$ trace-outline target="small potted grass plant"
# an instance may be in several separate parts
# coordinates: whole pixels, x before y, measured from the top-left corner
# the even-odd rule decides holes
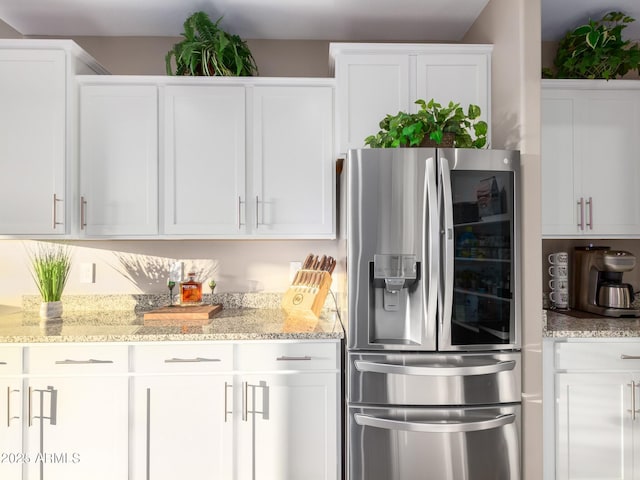
[[[60,319],[62,315],[62,305],[61,298],[68,278],[71,265],[71,256],[69,248],[67,246],[56,244],[40,244],[31,252],[30,257],[32,271],[32,275],[40,293],[42,298],[42,302],[40,308],[40,318],[44,320]]]

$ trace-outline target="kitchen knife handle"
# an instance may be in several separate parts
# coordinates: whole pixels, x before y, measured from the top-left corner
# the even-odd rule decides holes
[[[57,194],[55,192],[53,195],[53,229],[56,229],[57,224],[58,225],[63,225],[63,222],[58,222],[57,219],[57,203],[64,201],[61,199],[57,198]]]
[[[588,206],[589,210],[589,220],[586,224],[587,228],[588,226],[590,230],[593,230],[593,210],[592,205],[593,207],[593,202],[592,197],[588,197],[590,198],[586,201],[586,205]]]
[[[86,220],[86,208],[87,202],[84,196],[81,196],[80,207],[80,226],[81,230],[85,229],[87,225]]]
[[[577,204],[579,208],[579,222],[577,225],[579,229],[579,230],[583,231],[584,229],[584,199],[582,196],[577,202]]]

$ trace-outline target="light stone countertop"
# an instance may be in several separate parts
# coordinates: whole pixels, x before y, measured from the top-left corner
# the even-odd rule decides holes
[[[573,310],[543,310],[543,337],[560,338],[609,338],[632,337],[640,337],[640,318],[614,318],[601,316],[591,313]]]
[[[53,321],[46,324],[41,323],[38,312],[33,309],[33,298],[27,298],[23,302],[24,309],[9,313],[0,313],[0,343],[52,343],[75,342],[137,342],[160,341],[265,340],[295,339],[304,340],[341,339],[345,335],[340,320],[334,311],[325,310],[318,320],[289,318],[279,306],[279,296],[261,296],[247,299],[245,294],[238,300],[237,296],[228,295],[215,298],[223,303],[223,309],[214,316],[208,324],[200,326],[191,325],[180,322],[167,322],[167,326],[155,323],[145,325],[144,312],[158,305],[154,298],[145,297],[142,303],[138,297],[132,301],[129,295],[115,301],[113,297],[93,299],[84,298],[63,300],[64,309],[61,321]]]

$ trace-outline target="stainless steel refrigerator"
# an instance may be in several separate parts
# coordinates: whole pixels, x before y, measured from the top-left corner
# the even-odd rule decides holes
[[[494,150],[397,148],[350,150],[344,163],[341,184],[343,235],[346,252],[346,415],[346,476],[348,480],[518,480],[520,476],[521,357],[520,323],[519,152]]]

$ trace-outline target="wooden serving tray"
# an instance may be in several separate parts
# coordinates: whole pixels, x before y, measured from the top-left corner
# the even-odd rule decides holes
[[[144,313],[144,325],[206,325],[215,314],[222,310],[222,304],[215,304],[211,305],[179,306],[166,306]]]

